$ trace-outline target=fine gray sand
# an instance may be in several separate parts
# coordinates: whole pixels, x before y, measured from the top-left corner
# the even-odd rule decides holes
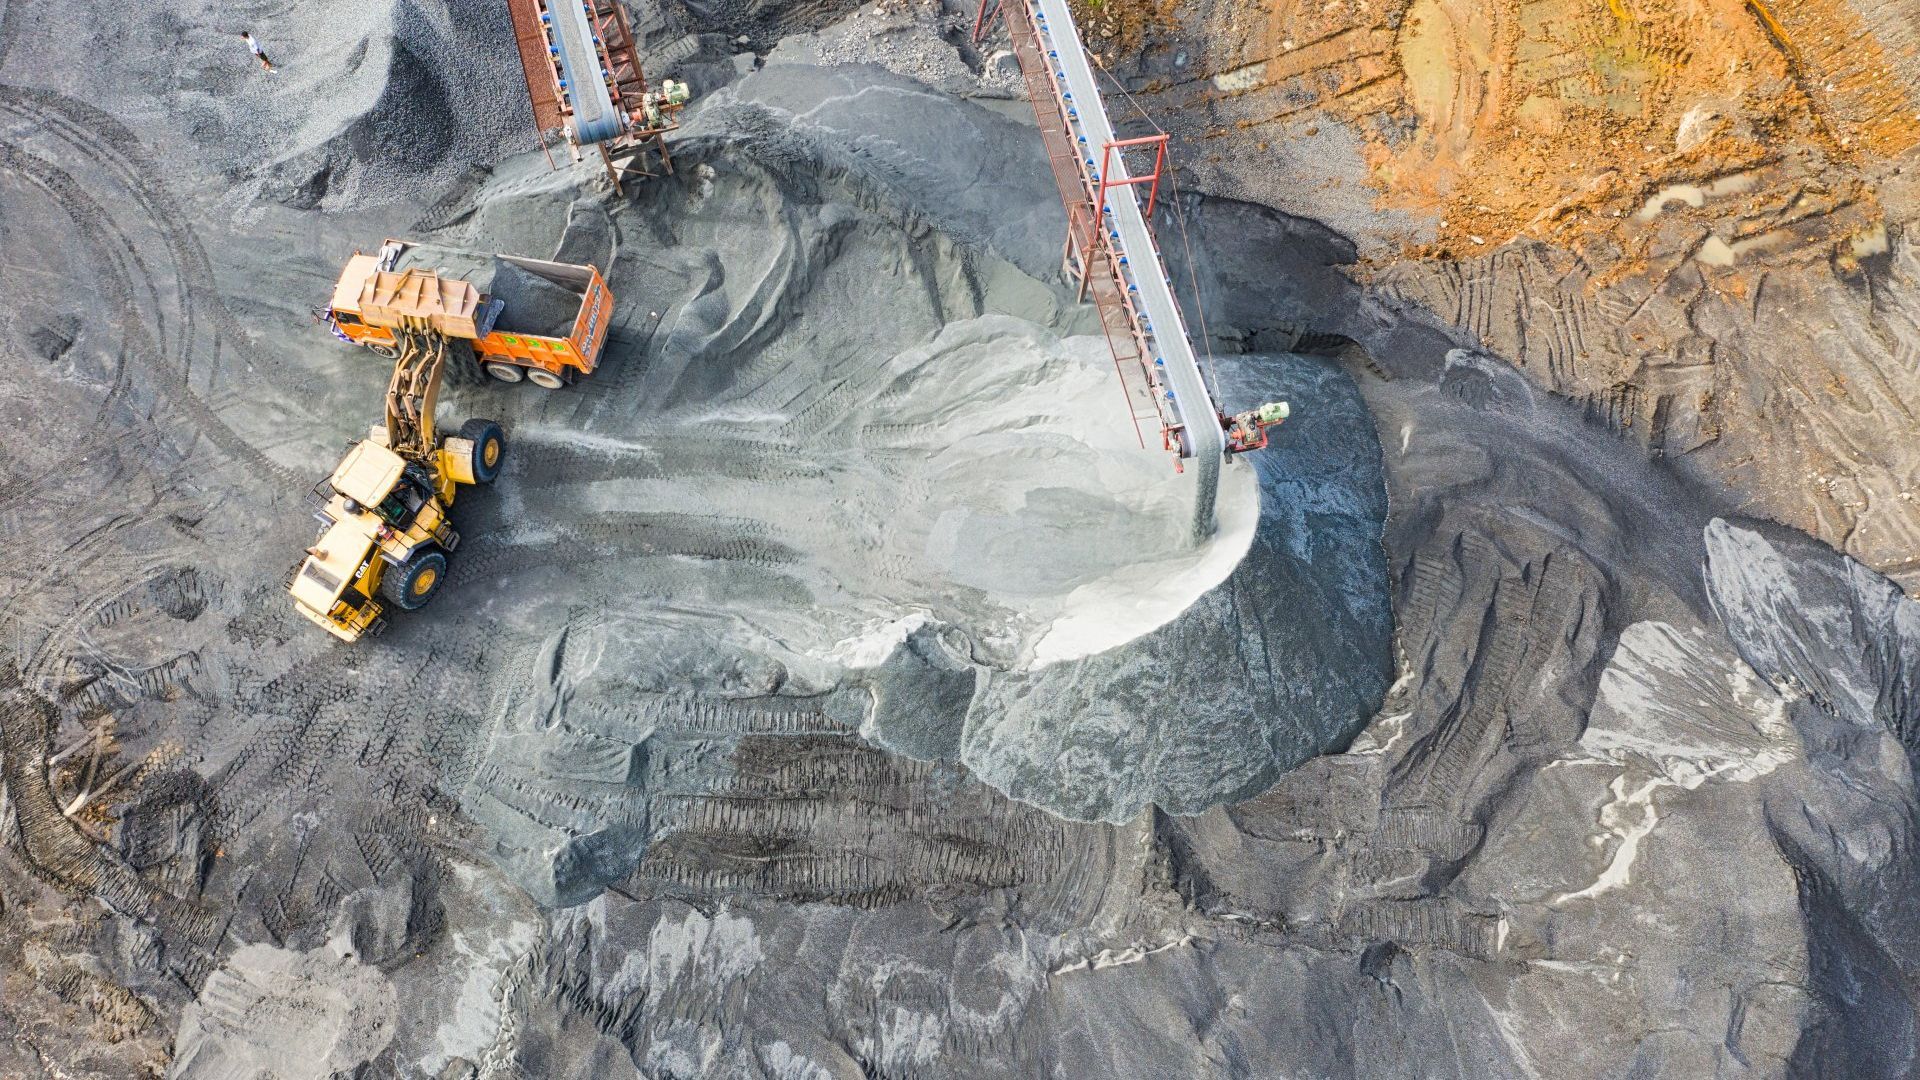
[[[503,7],[431,3],[54,8],[0,2],[0,379],[0,780],[0,1076],[734,1077],[1910,1075],[1915,1059],[1915,735],[1920,715],[1920,613],[1890,581],[1802,534],[1741,517],[1739,495],[1659,459],[1395,293],[1354,283],[1354,245],[1323,225],[1252,204],[1182,193],[1161,237],[1189,305],[1204,305],[1224,406],[1294,403],[1271,448],[1223,469],[1219,534],[1196,547],[1185,530],[1190,481],[1135,436],[1098,326],[1057,270],[1064,214],[1003,70],[946,42],[957,14],[651,6],[635,13],[660,69],[687,74],[700,94],[673,146],[678,171],[615,196],[592,163],[550,171],[531,137]],[[499,419],[511,444],[499,483],[459,495],[453,579],[432,606],[349,648],[298,618],[279,582],[313,532],[306,493],[377,414],[388,367],[312,324],[343,259],[388,237],[601,267],[619,301],[601,369],[569,388],[449,384],[440,420]],[[499,263],[491,282],[526,325],[565,322],[567,298]],[[884,67],[852,63],[865,36],[910,44]],[[281,70],[261,73],[233,35],[251,27]]]

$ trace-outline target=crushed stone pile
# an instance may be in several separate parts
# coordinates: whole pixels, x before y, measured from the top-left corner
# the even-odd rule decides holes
[[[505,303],[495,327],[502,330],[553,337],[564,337],[570,334],[582,307],[583,294],[508,261],[493,259],[491,278],[481,287],[494,299]]]
[[[1174,278],[1205,309],[1225,407],[1293,401],[1274,448],[1226,469],[1220,534],[1197,547],[1182,535],[1187,480],[1131,429],[1093,318],[1058,274],[1061,215],[1039,141],[1014,111],[960,99],[973,54],[933,47],[942,16],[911,7],[844,22],[840,5],[719,4],[639,15],[661,51],[722,24],[772,50],[729,67],[695,41],[707,88],[675,145],[678,170],[616,198],[596,174],[505,152],[520,88],[503,10],[415,1],[363,5],[0,10],[0,338],[5,350],[0,513],[0,776],[0,1072],[177,1076],[904,1077],[1909,1074],[1914,1064],[1917,616],[1889,580],[1808,538],[1743,518],[1734,496],[1662,461],[1394,290],[1356,282],[1354,244],[1319,224],[1248,203],[1168,193]],[[369,420],[391,366],[311,326],[344,255],[388,236],[601,265],[618,299],[603,366],[573,387],[448,386],[442,422],[492,416],[509,431],[505,475],[454,507],[463,540],[437,602],[349,650],[298,619],[278,583],[312,533],[305,494]],[[838,64],[866,34],[914,38],[940,88],[879,67]],[[219,37],[244,16],[283,71],[279,85]],[[518,281],[530,320],[557,299]]]

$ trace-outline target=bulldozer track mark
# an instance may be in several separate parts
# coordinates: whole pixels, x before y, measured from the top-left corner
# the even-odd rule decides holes
[[[1595,395],[1589,395],[1584,398],[1589,416],[1598,420],[1615,434],[1625,434],[1635,427],[1640,417],[1643,393],[1639,387],[1624,383],[1609,388]]]
[[[641,378],[651,365],[652,355],[648,345],[663,316],[659,314],[640,317],[646,329],[635,329],[629,321],[620,317],[621,309],[636,310],[639,301],[617,298],[615,313],[591,381],[586,383],[572,414],[572,425],[582,430],[592,430],[599,419],[615,404],[631,403],[639,396]]]
[[[1424,547],[1414,555],[1409,572],[1411,584],[1405,604],[1405,613],[1398,621],[1399,626],[1427,628],[1428,638],[1416,647],[1406,649],[1409,655],[1423,655],[1431,646],[1440,625],[1438,620],[1443,610],[1451,609],[1460,598],[1464,582],[1439,555]]]
[[[149,590],[149,594],[118,597],[101,605],[96,612],[95,627],[106,628],[128,619],[151,612],[155,603],[151,594],[157,583],[164,582],[171,587],[159,607],[178,619],[188,617],[177,613],[197,606],[203,610],[210,597],[195,567],[183,562],[179,568],[184,572],[174,575],[161,575],[129,586],[129,591],[142,589]]]
[[[722,478],[774,482],[786,480],[818,480],[830,475],[827,469],[813,462],[803,447],[754,441],[754,433],[745,433],[738,439],[715,438],[711,433],[685,432],[664,428],[634,433],[674,444],[678,451],[697,451],[710,445],[712,452],[683,455],[697,457],[705,474]],[[556,484],[573,485],[609,480],[648,480],[677,475],[658,462],[657,453],[650,445],[595,445],[566,440],[541,438],[517,443],[513,451],[523,469],[544,477],[551,473]]]
[[[631,513],[603,515],[602,519],[569,527],[564,536],[537,527],[516,527],[468,536],[462,557],[453,561],[453,581],[460,584],[480,577],[507,560],[531,551],[557,546],[569,549],[572,560],[594,557],[612,560],[679,556],[748,564],[772,571],[802,562],[799,553],[787,545],[764,538],[769,526],[757,521],[688,515]]]
[[[723,699],[669,696],[642,705],[642,714],[669,724],[682,731],[707,734],[766,735],[792,736],[855,733],[856,728],[834,718],[825,711],[826,700],[799,699],[790,707],[774,707],[761,703],[738,703]]]
[[[1604,579],[1591,564],[1556,547],[1524,559],[1499,550],[1475,532],[1457,537],[1452,559],[1416,558],[1402,625],[1453,626],[1471,633],[1478,645],[1470,655],[1450,661],[1433,657],[1441,637],[1405,644],[1414,665],[1444,663],[1454,670],[1428,681],[1445,687],[1446,699],[1427,703],[1438,719],[1391,768],[1393,775],[1373,840],[1377,856],[1391,863],[1391,852],[1408,846],[1446,861],[1465,858],[1478,841],[1479,827],[1463,817],[1499,757],[1528,754],[1567,737],[1550,717],[1538,717],[1542,657],[1554,653],[1550,640],[1571,640],[1594,621],[1594,608],[1604,595]],[[1492,582],[1471,592],[1465,582]]]
[[[500,806],[530,822],[545,826],[561,824],[584,828],[601,821],[635,824],[644,819],[644,813],[628,805],[631,800],[623,791],[568,791],[543,782],[540,777],[498,765],[484,765],[476,774],[473,783],[479,792]]]
[[[102,711],[126,706],[139,699],[160,700],[206,671],[206,664],[198,650],[181,654],[139,671],[121,674],[118,679],[94,681],[73,701],[75,707],[84,712]],[[125,689],[129,682],[135,694],[130,696]],[[78,662],[70,658],[69,666]]]
[[[1495,751],[1504,722],[1503,704],[1525,650],[1527,622],[1522,608],[1524,587],[1504,578],[1496,588],[1480,661],[1480,673],[1473,685],[1471,702],[1460,714],[1456,725],[1426,763],[1426,785],[1450,805],[1462,800],[1478,767]]]
[[[210,916],[197,913],[173,897],[155,892],[119,855],[89,840],[55,803],[46,773],[47,746],[58,712],[48,701],[10,679],[0,684],[0,760],[22,842],[20,851],[32,872],[55,887],[74,894],[95,897],[115,911],[163,931],[174,946],[168,961],[182,981],[194,990],[214,967],[213,950],[220,942],[207,932]],[[219,934],[224,937],[226,923],[221,921]]]
[[[1367,942],[1391,941],[1407,945],[1434,947],[1465,957],[1487,960],[1496,956],[1500,918],[1495,914],[1472,911],[1451,898],[1425,898],[1421,899],[1365,901],[1341,908],[1328,929],[1335,940]]]

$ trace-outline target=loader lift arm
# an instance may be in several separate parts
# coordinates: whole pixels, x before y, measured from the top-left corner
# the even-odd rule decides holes
[[[418,460],[429,459],[436,449],[434,412],[447,358],[449,343],[446,337],[425,327],[402,327],[395,330],[399,353],[386,395],[385,418],[388,447],[403,458]]]

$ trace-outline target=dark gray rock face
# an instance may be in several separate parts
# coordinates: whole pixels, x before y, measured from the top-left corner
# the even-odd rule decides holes
[[[1266,455],[1234,466],[1259,512],[1246,559],[1169,620],[1116,648],[1039,665],[1043,625],[1116,567],[1185,562],[1154,526],[1157,486],[1085,422],[1113,392],[1088,320],[1051,281],[1060,223],[1032,132],[988,110],[869,69],[773,67],[714,96],[688,121],[677,175],[619,202],[532,157],[458,183],[431,168],[400,203],[347,220],[281,204],[196,162],[196,120],[142,80],[108,86],[143,122],[128,126],[62,74],[86,58],[66,37],[30,31],[0,8],[0,227],[17,258],[0,261],[6,401],[14,437],[0,443],[0,616],[14,654],[0,714],[9,798],[0,816],[0,1071],[140,1076],[149,1052],[175,1075],[940,1077],[1909,1075],[1914,1071],[1916,608],[1885,580],[1809,540],[1739,518],[1731,499],[1541,391],[1410,304],[1354,285],[1340,237],[1252,205],[1186,198],[1195,295],[1206,307],[1229,406],[1287,396],[1298,410]],[[368,648],[340,650],[286,611],[278,576],[311,534],[301,497],[369,418],[387,371],[316,337],[304,314],[348,251],[425,226],[452,246],[602,259],[621,299],[606,367],[564,393],[453,388],[445,408],[508,423],[508,474],[455,507],[466,540],[445,597]],[[106,817],[64,816],[88,761],[105,788]],[[249,99],[259,123],[300,127],[291,102]],[[495,27],[467,45],[511,61]],[[1058,542],[1036,561],[1022,529]]]
[[[1776,845],[1798,882],[1811,978],[1809,1037],[1796,1048],[1794,1063],[1806,1070],[1889,1076],[1909,1074],[1920,1055],[1913,984],[1920,940],[1919,870],[1905,854],[1916,841],[1916,805],[1911,789],[1897,786],[1912,774],[1920,709],[1920,609],[1889,581],[1803,536],[1715,521],[1708,531],[1706,572],[1713,602],[1744,660],[1801,705],[1793,713],[1809,766],[1797,784],[1769,801],[1767,814]]]

